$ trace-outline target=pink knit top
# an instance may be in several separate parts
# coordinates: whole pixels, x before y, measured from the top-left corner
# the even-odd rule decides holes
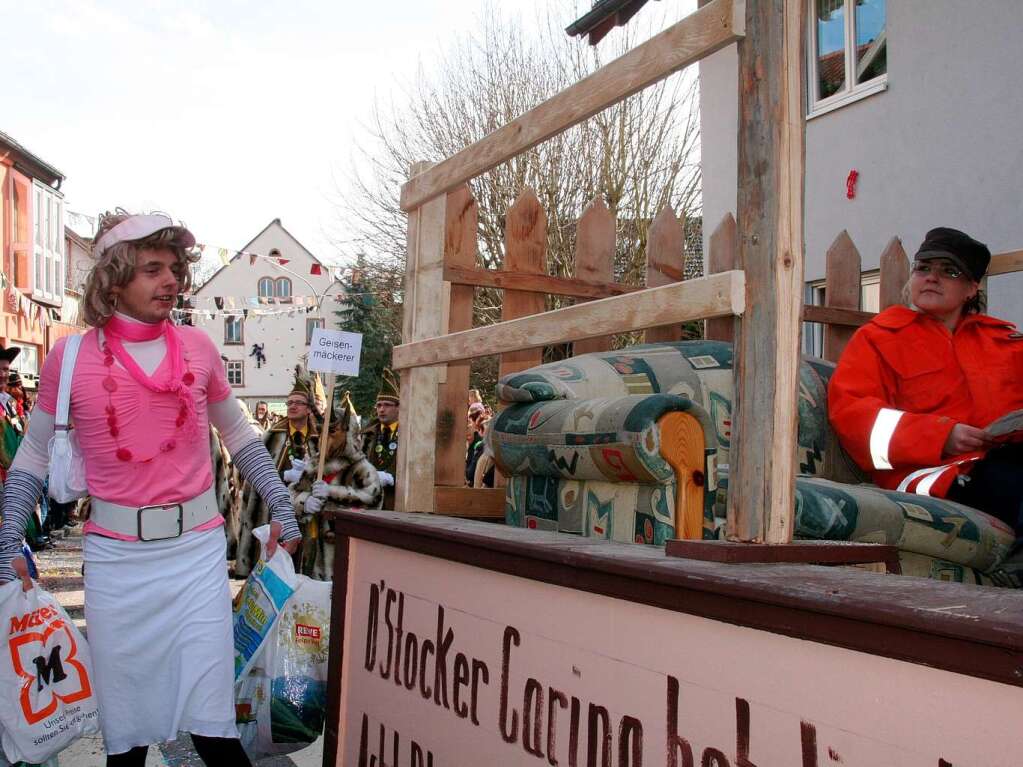
[[[200,430],[198,437],[189,438],[176,424],[179,403],[172,393],[155,393],[136,383],[118,363],[106,368],[95,329],[83,337],[73,377],[70,416],[85,459],[87,487],[91,495],[120,505],[137,506],[176,502],[194,498],[210,488],[213,480],[208,435],[208,404],[225,400],[231,392],[218,351],[204,331],[185,326],[179,328],[186,363],[195,380],[191,386]],[[40,376],[38,407],[55,415],[60,373],[66,339],[60,339],[46,358]],[[83,531],[131,540],[135,538],[107,531],[90,522]],[[109,404],[115,409],[119,434],[115,440],[107,423]],[[132,461],[122,461],[117,457],[118,443],[132,452]],[[109,370],[117,388],[110,393],[103,384]],[[220,517],[195,529],[208,529],[224,522]],[[171,362],[165,357],[156,371],[157,375]]]

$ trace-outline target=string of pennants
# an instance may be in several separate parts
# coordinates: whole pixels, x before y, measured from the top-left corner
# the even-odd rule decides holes
[[[197,243],[195,247],[202,255],[208,250],[216,254],[223,266],[227,266],[235,258],[248,257],[250,266],[254,266],[257,260],[269,261],[283,267],[292,260],[283,257],[256,253],[248,251],[214,247],[203,243]],[[328,274],[328,268],[314,262],[310,266],[309,275],[323,275]]]
[[[59,320],[58,310],[38,303],[26,296],[19,290],[11,286],[9,279],[5,273],[0,272],[0,288],[3,292],[4,307],[13,313],[19,314],[33,324],[37,324],[41,327],[51,325]]]

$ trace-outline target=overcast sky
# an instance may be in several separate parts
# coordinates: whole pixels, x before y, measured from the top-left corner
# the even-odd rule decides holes
[[[390,98],[456,34],[473,30],[481,13],[494,8],[520,14],[528,26],[549,0],[516,0],[491,5],[484,0],[378,0],[374,2],[299,0],[0,0],[0,66],[5,93],[0,105],[0,128],[64,174],[67,209],[91,215],[119,205],[132,210],[162,209],[189,225],[201,241],[217,247],[240,248],[275,217],[324,261],[337,261],[329,236],[338,236],[332,202],[375,98]],[[668,0],[647,6],[643,13],[669,22],[690,11],[696,0]],[[552,0],[562,8],[573,3],[584,12],[590,0]]]

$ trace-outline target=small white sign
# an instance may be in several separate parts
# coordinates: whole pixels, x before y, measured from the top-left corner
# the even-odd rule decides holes
[[[313,371],[349,376],[359,375],[362,339],[362,334],[319,328],[314,328],[312,335],[309,350],[308,368]]]

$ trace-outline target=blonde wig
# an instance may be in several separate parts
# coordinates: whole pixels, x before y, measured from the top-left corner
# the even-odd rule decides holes
[[[199,255],[192,252],[189,246],[193,240],[185,229],[176,227],[159,230],[153,234],[138,240],[118,242],[104,250],[91,269],[86,279],[82,304],[82,315],[85,323],[93,327],[103,327],[116,310],[116,298],[111,289],[126,286],[134,278],[137,256],[140,251],[150,249],[169,249],[176,255],[176,262],[173,268],[177,275],[179,292],[187,292],[191,286],[191,265],[199,260]],[[119,209],[113,213],[107,213],[102,216],[93,241],[98,242],[100,238],[115,226],[130,218],[131,214]]]

